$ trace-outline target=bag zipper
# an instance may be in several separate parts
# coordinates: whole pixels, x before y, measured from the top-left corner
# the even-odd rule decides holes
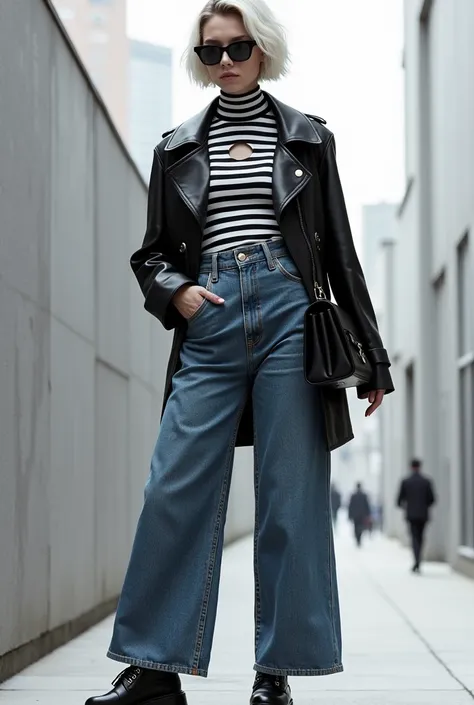
[[[301,207],[299,198],[297,196],[297,206],[299,218],[300,226],[303,235],[307,244],[309,251],[312,263],[313,277],[313,287],[316,300],[317,299],[327,299],[323,287],[318,283],[317,279],[316,270],[316,266],[314,256],[304,225]]]

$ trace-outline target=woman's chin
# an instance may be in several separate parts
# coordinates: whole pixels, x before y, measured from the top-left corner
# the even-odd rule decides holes
[[[237,78],[233,79],[221,79],[218,84],[218,85],[223,91],[231,94],[234,93],[242,92],[242,85],[241,81]]]
[[[255,83],[243,83],[239,76],[238,78],[221,79],[218,84],[219,88],[225,92],[231,94],[243,94],[251,91],[255,87]]]

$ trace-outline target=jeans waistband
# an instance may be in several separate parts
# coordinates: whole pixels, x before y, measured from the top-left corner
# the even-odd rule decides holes
[[[238,269],[244,266],[261,261],[266,261],[269,269],[275,269],[274,259],[289,254],[287,247],[282,239],[277,241],[269,239],[264,242],[240,246],[236,248],[214,253],[203,253],[200,265],[200,273],[204,274],[211,272],[216,275],[218,271],[234,269]]]

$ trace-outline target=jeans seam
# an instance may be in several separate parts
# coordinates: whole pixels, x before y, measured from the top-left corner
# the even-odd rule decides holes
[[[229,479],[232,467],[231,460],[240,422],[246,403],[246,398],[244,403],[238,413],[236,423],[227,452],[226,462],[224,476],[222,482],[214,528],[208,565],[207,574],[199,621],[194,650],[193,667],[193,673],[200,670],[198,666],[201,655],[209,604],[209,599],[213,581],[216,557],[222,520],[222,516],[229,487]]]
[[[295,668],[278,668],[268,667],[255,663],[254,670],[263,673],[271,675],[296,676],[321,676],[330,675],[342,672],[344,669],[342,664],[338,663],[332,667],[326,668],[303,669]]]
[[[334,663],[339,663],[337,640],[335,629],[334,610],[334,590],[332,568],[336,568],[330,564],[333,559],[333,551],[334,553],[332,538],[332,522],[330,508],[330,454],[326,452],[326,491],[328,499],[326,503],[326,521],[328,541],[328,552],[329,560],[328,571],[330,595],[329,603],[331,624],[333,643]]]
[[[117,654],[109,649],[106,654],[110,659],[129,664],[131,665],[153,670],[161,670],[169,672],[180,673],[191,675],[198,675],[203,677],[207,677],[207,670],[203,669],[195,669],[182,664],[163,664],[135,658]]]
[[[257,656],[257,651],[259,644],[261,620],[261,607],[260,584],[259,572],[258,551],[259,525],[259,513],[258,509],[259,503],[259,482],[260,480],[258,458],[258,446],[256,429],[254,420],[254,462],[255,484],[255,518],[254,541],[254,569],[255,591],[255,641],[254,639],[255,656]]]
[[[247,369],[250,374],[252,371],[251,366],[252,350],[251,352],[252,345],[252,341],[248,339],[247,330],[247,317],[244,300],[243,293],[244,288],[243,283],[243,278],[245,275],[244,269],[239,267],[239,276],[240,292],[242,312],[243,321],[244,329],[244,334],[246,350],[247,362]]]
[[[255,338],[252,342],[252,345],[255,347],[261,340],[263,333],[263,325],[261,308],[261,304],[259,296],[258,280],[257,271],[257,267],[254,263],[252,270],[251,276],[252,282],[255,287],[256,310],[257,318],[257,334]]]

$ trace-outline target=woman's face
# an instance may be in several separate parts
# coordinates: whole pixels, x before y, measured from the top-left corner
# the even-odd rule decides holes
[[[247,61],[232,61],[225,51],[219,64],[206,67],[211,81],[226,92],[238,95],[248,92],[257,86],[264,56],[262,51],[255,46],[250,57]],[[217,14],[208,20],[203,27],[202,44],[211,44],[221,46],[226,46],[235,41],[252,39],[247,32],[240,16],[235,14],[229,14],[221,15]]]

